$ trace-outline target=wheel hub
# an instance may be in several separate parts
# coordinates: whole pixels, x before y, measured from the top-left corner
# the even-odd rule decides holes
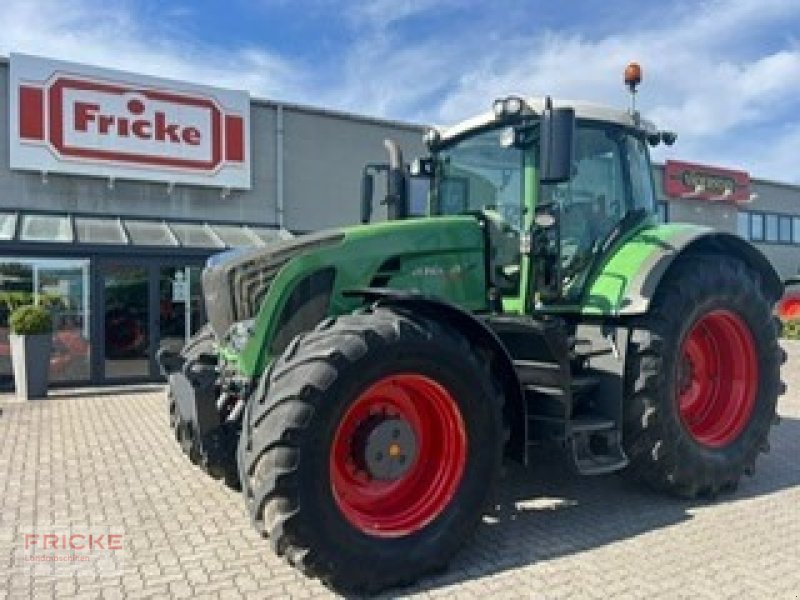
[[[404,476],[413,463],[417,452],[417,442],[410,424],[405,420],[397,418],[391,418],[380,421],[367,436],[364,451],[363,461],[370,476],[380,480],[395,480]]]
[[[361,532],[377,537],[401,537],[422,529],[444,511],[457,491],[467,463],[467,439],[465,427],[458,403],[449,390],[430,377],[416,373],[401,373],[386,376],[374,382],[355,399],[343,416],[334,435],[330,460],[331,487],[336,504],[347,521]]]

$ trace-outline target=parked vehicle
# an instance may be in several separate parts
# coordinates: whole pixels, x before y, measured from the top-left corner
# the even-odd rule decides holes
[[[159,360],[168,374],[172,425],[187,454],[214,474],[239,483],[254,525],[298,569],[340,590],[370,592],[413,581],[444,566],[479,522],[504,457],[528,463],[532,444],[560,443],[580,473],[590,475],[620,471],[657,489],[687,497],[713,496],[733,489],[767,446],[781,384],[782,353],[773,308],[784,285],[759,251],[739,237],[690,224],[658,223],[648,146],[674,142],[676,135],[656,128],[634,111],[511,96],[495,100],[491,111],[444,130],[433,129],[425,135],[430,155],[406,165],[396,144],[388,141],[389,163],[364,172],[362,205],[365,222],[371,217],[373,172],[386,172],[389,221],[321,232],[225,257],[205,269],[203,283],[209,323],[179,355],[163,351]],[[431,184],[428,216],[409,217],[409,177],[425,177]],[[627,75],[632,88],[639,82],[635,68]]]

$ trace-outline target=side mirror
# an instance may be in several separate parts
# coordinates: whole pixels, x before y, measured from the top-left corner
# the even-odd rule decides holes
[[[374,191],[374,176],[365,169],[362,175],[361,190],[361,223],[365,224],[370,222],[372,212]]]
[[[575,128],[575,113],[573,108],[559,108],[553,109],[549,97],[546,103],[546,107],[542,115],[540,129],[540,184],[556,184],[568,181],[572,175]]]

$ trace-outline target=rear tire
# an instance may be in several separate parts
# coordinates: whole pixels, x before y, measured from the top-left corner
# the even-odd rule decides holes
[[[763,296],[757,274],[732,257],[701,255],[685,259],[670,270],[657,292],[650,312],[634,331],[626,372],[626,391],[623,443],[631,463],[625,472],[659,490],[686,497],[709,496],[735,489],[743,472],[753,474],[757,454],[768,448],[768,432],[775,419],[777,397],[784,391],[779,369],[786,356],[778,344],[778,333],[770,301]]]
[[[384,307],[368,312],[326,320],[315,331],[297,337],[266,374],[266,385],[247,405],[239,448],[239,469],[248,509],[256,528],[270,538],[274,550],[307,575],[318,577],[338,591],[372,593],[391,586],[410,584],[426,574],[443,569],[479,521],[500,467],[502,448],[502,394],[473,347],[461,334],[436,322]],[[400,440],[397,450],[414,456],[394,474],[383,473],[370,444],[385,433]],[[393,455],[390,444],[384,458]]]

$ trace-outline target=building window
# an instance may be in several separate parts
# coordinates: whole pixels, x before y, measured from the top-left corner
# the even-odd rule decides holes
[[[793,230],[792,241],[796,244],[800,244],[800,217],[793,217]]]
[[[759,241],[764,239],[764,228],[763,215],[756,213],[750,213],[750,239],[754,240]]]
[[[0,348],[4,348],[6,352],[0,352],[0,386],[6,390],[13,385],[12,365],[8,355],[9,341],[9,317],[14,308],[22,304],[39,304],[45,306],[51,314],[53,326],[52,337],[52,346],[48,371],[50,382],[64,382],[87,381],[90,375],[89,260],[68,260],[53,258],[32,258],[4,256],[0,258]]]
[[[17,215],[14,213],[8,213],[4,212],[0,214],[0,240],[11,240],[14,238],[16,230]]]
[[[767,214],[765,218],[766,230],[765,235],[766,241],[773,242],[778,242],[778,215],[774,214]]]
[[[739,236],[745,239],[750,239],[750,213],[743,211],[739,211],[737,214],[737,232]]]
[[[657,212],[659,219],[661,223],[668,223],[668,206],[666,202],[657,202]]]
[[[783,243],[792,243],[792,220],[790,216],[784,215],[779,215],[779,241]]]

